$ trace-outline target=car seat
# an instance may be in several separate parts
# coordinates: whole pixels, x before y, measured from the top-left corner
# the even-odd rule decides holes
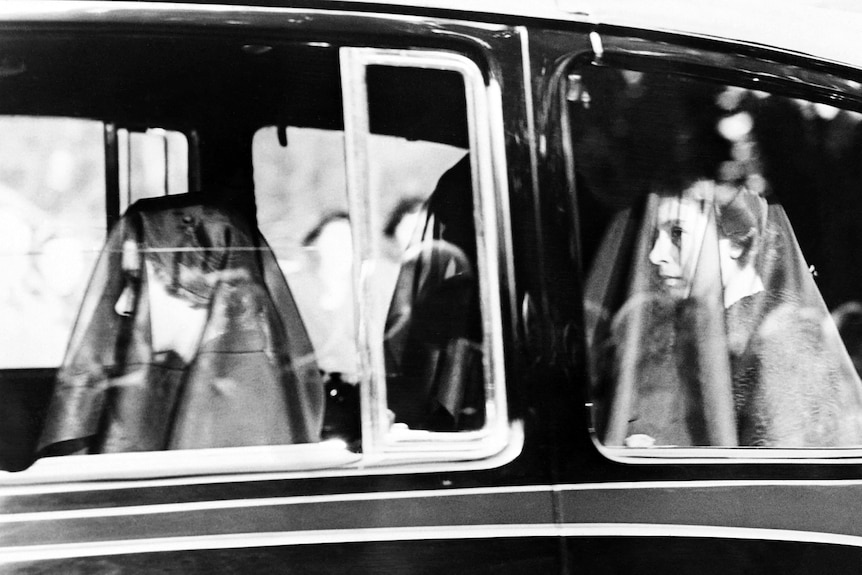
[[[276,260],[259,231],[244,216],[201,193],[143,199],[132,205],[110,233],[90,282],[64,360],[59,370],[39,445],[42,455],[143,451],[314,442],[320,439],[325,393],[305,328]]]

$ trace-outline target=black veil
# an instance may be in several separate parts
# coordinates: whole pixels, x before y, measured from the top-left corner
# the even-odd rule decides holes
[[[42,454],[92,453],[296,443],[319,441],[323,411],[323,388],[306,331],[274,256],[259,233],[242,218],[196,194],[142,200],[132,205],[110,234],[91,279],[56,384],[39,445]]]
[[[591,354],[597,431],[604,444],[638,446],[725,446],[828,447],[862,445],[862,386],[798,244],[782,206],[745,187],[701,180],[676,193],[650,193],[640,205],[621,212],[609,229],[589,275],[586,288],[587,334]],[[688,259],[687,265],[664,267],[662,257]]]

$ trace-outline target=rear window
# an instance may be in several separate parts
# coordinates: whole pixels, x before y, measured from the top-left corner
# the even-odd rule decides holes
[[[595,434],[602,445],[630,453],[660,456],[685,447],[831,448],[862,446],[862,384],[859,377],[860,274],[859,269],[859,137],[862,116],[857,112],[773,93],[657,72],[588,68],[568,76],[568,106],[578,203],[582,217],[582,254],[586,278],[584,307]]]

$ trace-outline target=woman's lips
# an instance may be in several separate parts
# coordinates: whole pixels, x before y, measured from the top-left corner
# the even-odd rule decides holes
[[[663,285],[668,288],[675,289],[679,289],[685,287],[685,282],[681,277],[677,276],[660,276],[660,280]]]

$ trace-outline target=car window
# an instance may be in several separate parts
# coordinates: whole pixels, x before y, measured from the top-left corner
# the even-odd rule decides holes
[[[355,383],[358,371],[353,308],[356,297],[353,291],[353,249],[346,184],[343,132],[288,128],[288,139],[293,145],[283,148],[278,143],[275,127],[266,127],[256,133],[254,155],[259,225],[274,251],[294,293],[312,339],[320,369]],[[401,261],[419,226],[424,205],[441,175],[466,154],[464,149],[428,142],[409,141],[402,138],[374,135],[369,142],[369,152],[384,165],[371,168],[383,180],[380,187],[383,202],[376,204],[375,220],[379,223],[379,260],[371,272],[379,276],[380,309],[387,309],[392,298]],[[377,318],[381,336],[385,318]]]
[[[835,448],[862,446],[862,384],[859,377],[858,325],[860,290],[856,241],[859,233],[858,166],[862,117],[858,112],[758,89],[725,85],[674,74],[594,67],[570,75],[568,108],[579,211],[583,222],[582,261],[586,274],[584,307],[595,433],[602,445],[623,449],[702,446],[709,447]]]
[[[4,327],[0,333],[3,351],[0,355],[0,368],[55,367],[60,364],[75,317],[77,305],[105,234],[105,196],[102,124],[96,121],[56,117],[0,116],[0,197],[2,224],[0,246],[3,264],[2,314]]]
[[[51,368],[60,364],[85,286],[105,238],[106,226],[105,142],[103,122],[76,118],[24,116],[1,116],[0,121],[4,132],[2,166],[4,237],[4,316],[10,327],[2,331],[4,353],[0,357],[0,368]],[[187,145],[183,134],[161,130],[157,135],[124,131],[121,159],[122,189],[118,198],[124,207],[141,198],[187,191]]]
[[[317,365],[326,378],[325,386],[334,394],[344,393],[357,399],[356,389],[360,380],[357,304],[359,300],[354,285],[354,247],[346,180],[344,132],[287,128],[288,147],[279,145],[276,126],[259,129],[254,141],[254,159],[259,225],[273,250],[295,298],[314,350]],[[414,238],[424,225],[426,203],[440,177],[467,153],[462,148],[424,141],[410,141],[392,136],[372,135],[369,139],[370,172],[375,180],[374,213],[363,214],[375,222],[373,261],[366,268],[373,286],[374,330],[377,341],[384,341],[387,318],[396,288],[398,277],[406,258],[419,249],[419,240]],[[338,430],[327,424],[326,435],[338,435]]]
[[[67,123],[78,130],[66,145],[63,184],[48,200],[59,222],[74,223],[72,258],[55,257],[64,271],[75,263],[74,289],[52,304],[66,319],[18,346],[28,351],[44,348],[35,341],[50,334],[58,343],[35,364],[9,353],[2,377],[10,417],[0,428],[0,467],[13,471],[36,465],[20,477],[48,477],[78,455],[91,457],[82,477],[116,476],[118,460],[124,477],[255,470],[295,470],[353,464],[366,454],[384,462],[390,452],[395,461],[414,450],[430,462],[483,458],[505,446],[507,419],[503,381],[496,260],[495,188],[490,174],[489,105],[498,106],[478,67],[463,55],[429,50],[398,51],[334,46],[329,43],[255,44],[210,38],[181,42],[163,38],[141,43],[168,66],[158,70],[100,61],[94,54],[138,50],[142,39],[105,37],[73,45],[66,37],[41,42],[27,69],[48,68],[33,85],[44,93],[84,77],[94,85],[63,100],[44,100],[45,113],[100,119],[61,119],[44,130],[52,137],[29,146],[47,155],[64,140],[55,137]],[[75,74],[55,68],[48,55],[57,50],[77,50]],[[39,181],[19,193],[22,203],[44,201],[46,191]],[[30,87],[21,82],[0,106],[13,112]],[[21,274],[19,290],[43,289],[44,279]],[[21,171],[31,155],[7,156],[10,174]],[[25,139],[46,120],[33,115],[19,130]],[[219,456],[223,449],[247,449],[243,458]],[[16,257],[26,263],[33,250],[22,242]],[[16,327],[5,323],[4,336],[20,339]],[[202,70],[197,81],[185,80],[188,69]],[[112,77],[97,72],[105,65],[114,66]]]
[[[132,204],[139,199],[164,195],[189,193],[189,147],[186,135],[178,131],[155,127],[145,129],[134,130],[126,128],[117,130],[117,146],[119,177],[120,210],[124,211]]]

